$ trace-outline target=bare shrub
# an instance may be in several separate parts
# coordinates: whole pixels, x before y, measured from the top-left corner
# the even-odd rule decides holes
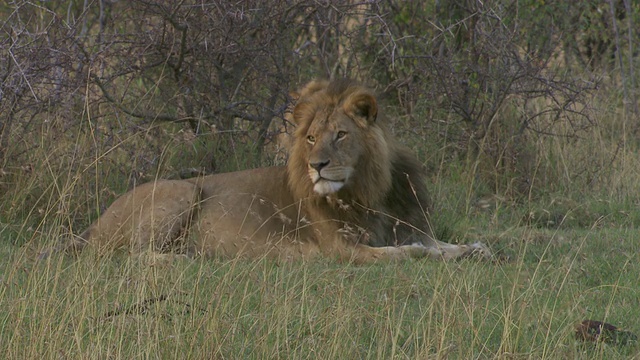
[[[2,173],[2,190],[27,209],[38,208],[44,193],[52,191],[40,171],[48,167],[52,177],[68,174],[80,193],[100,193],[114,185],[109,183],[117,178],[128,178],[127,186],[158,176],[166,176],[183,169],[165,169],[171,159],[183,161],[179,166],[208,172],[229,170],[225,163],[231,158],[260,158],[260,151],[276,134],[270,133],[272,119],[284,120],[285,109],[290,105],[289,91],[310,77],[335,75],[343,56],[341,27],[350,10],[359,6],[348,3],[332,5],[313,1],[287,2],[273,1],[211,2],[112,1],[102,0],[94,2],[47,2],[39,5],[25,1],[12,2],[0,9],[7,20],[3,23],[0,101],[0,158]],[[41,183],[23,192],[26,166],[34,162]],[[195,155],[191,160],[175,153],[185,150]],[[111,196],[100,196],[100,208]],[[72,175],[63,169],[75,169]]]
[[[589,99],[597,84],[596,78],[571,75],[558,60],[563,52],[564,38],[558,36],[562,29],[551,28],[551,32],[538,37],[530,32],[538,28],[535,18],[531,13],[523,12],[518,2],[488,1],[462,1],[402,4],[393,2],[385,3],[387,17],[381,19],[386,46],[382,46],[384,57],[379,56],[379,62],[386,63],[384,77],[396,86],[388,88],[410,113],[416,105],[421,107],[420,112],[428,111],[432,121],[421,124],[437,131],[444,123],[446,127],[440,140],[444,146],[458,148],[454,151],[471,160],[471,174],[479,172],[483,179],[494,186],[496,191],[515,190],[515,194],[528,194],[536,161],[535,150],[536,138],[543,136],[577,137],[596,124]]]
[[[594,2],[574,7],[561,3],[542,9],[537,1],[336,1],[301,1],[249,0],[225,2],[135,0],[129,1],[98,0],[45,2],[13,1],[0,6],[3,21],[0,28],[0,191],[17,207],[31,213],[55,192],[62,203],[79,195],[90,194],[83,205],[102,209],[114,192],[157,176],[220,171],[274,162],[262,149],[271,149],[281,129],[287,129],[285,111],[291,104],[290,91],[314,77],[354,77],[378,89],[387,100],[409,116],[405,125],[415,133],[426,134],[451,156],[458,156],[472,164],[471,178],[478,172],[499,190],[512,187],[520,195],[528,192],[539,160],[537,140],[550,135],[576,139],[594,123],[590,92],[602,83],[591,71],[579,72],[575,53],[569,45],[578,40],[582,45],[592,34],[571,21],[586,10],[595,20]],[[618,34],[627,34],[631,45],[636,13],[617,18],[617,8],[638,12],[636,8],[612,2],[619,29]],[[585,47],[578,44],[578,53],[583,55]]]

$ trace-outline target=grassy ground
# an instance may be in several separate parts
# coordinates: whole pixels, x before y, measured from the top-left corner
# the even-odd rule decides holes
[[[304,263],[241,260],[134,257],[121,253],[102,259],[88,252],[75,259],[61,254],[36,262],[36,251],[85,225],[118,194],[135,183],[174,173],[205,151],[181,140],[164,141],[160,129],[150,137],[131,137],[104,146],[94,142],[107,137],[82,133],[67,140],[50,141],[43,132],[41,143],[30,153],[35,162],[4,176],[19,185],[8,187],[0,202],[0,353],[11,359],[60,358],[131,359],[135,358],[238,359],[262,358],[377,359],[514,359],[617,359],[640,358],[640,345],[586,344],[574,339],[575,325],[585,319],[605,321],[640,335],[639,243],[637,239],[640,172],[640,156],[633,142],[622,144],[614,130],[624,118],[602,116],[603,123],[581,139],[545,138],[526,140],[532,154],[527,172],[517,168],[495,174],[496,182],[487,181],[487,170],[470,159],[460,158],[450,145],[424,139],[439,137],[442,131],[415,126],[415,122],[393,128],[399,134],[408,127],[413,138],[406,139],[428,166],[436,211],[432,217],[438,238],[449,241],[484,241],[500,254],[500,262],[461,261],[457,262],[414,261],[357,266],[328,259]],[[215,166],[218,171],[247,167],[245,155],[226,145],[218,146],[229,151],[213,157],[229,161]],[[527,175],[531,190],[522,192],[506,173],[512,171]],[[143,157],[159,156],[158,169],[141,167]],[[78,157],[65,156],[67,148],[79,150]]]
[[[57,255],[45,261],[34,261],[28,248],[3,245],[0,286],[1,325],[0,351],[9,358],[316,358],[330,359],[519,358],[621,358],[640,357],[638,345],[586,345],[574,339],[574,324],[585,319],[604,320],[638,333],[640,295],[636,274],[640,273],[639,250],[635,229],[615,228],[552,231],[521,227],[494,233],[483,238],[510,258],[500,263],[472,261],[450,262],[419,261],[358,266],[327,260],[302,263],[239,260],[132,257],[120,253],[105,259],[86,252],[77,259]],[[6,228],[0,236],[9,237]]]

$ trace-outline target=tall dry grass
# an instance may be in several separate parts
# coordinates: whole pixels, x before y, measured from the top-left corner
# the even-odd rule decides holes
[[[482,159],[459,158],[435,141],[417,149],[431,168],[436,211],[436,225],[447,240],[484,239],[508,259],[503,263],[451,262],[413,262],[356,266],[325,261],[290,263],[269,260],[157,258],[153,256],[130,257],[124,252],[103,259],[88,251],[77,258],[59,254],[42,261],[34,258],[39,249],[81,230],[114,196],[145,177],[136,172],[123,173],[123,169],[135,168],[138,163],[127,156],[133,148],[149,154],[142,146],[151,139],[138,134],[124,139],[96,154],[96,134],[91,131],[51,142],[43,130],[30,167],[10,175],[16,184],[3,197],[2,245],[0,304],[4,310],[0,343],[7,358],[379,358],[626,358],[639,355],[636,346],[584,345],[573,338],[574,323],[584,318],[599,318],[638,331],[628,319],[636,317],[638,292],[635,284],[639,250],[633,231],[625,226],[636,224],[631,204],[637,196],[637,156],[633,142],[620,145],[615,129],[619,117],[601,117],[602,121],[581,138],[534,138],[525,143],[535,152],[532,190],[519,199],[508,196],[514,192],[507,186],[482,183]],[[168,175],[200,149],[159,137],[153,140],[163,144],[149,178]],[[525,220],[534,207],[541,214],[557,210],[569,226],[562,228]],[[409,143],[418,141],[402,132],[401,122],[393,128]],[[493,190],[492,205],[485,209],[481,201]],[[558,211],[558,198],[572,200]],[[569,222],[572,214],[581,216],[584,221]]]

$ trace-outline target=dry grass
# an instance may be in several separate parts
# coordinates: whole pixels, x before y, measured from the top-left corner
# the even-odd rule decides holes
[[[500,264],[469,261],[445,263],[426,261],[356,266],[325,261],[302,263],[239,260],[130,257],[123,253],[101,259],[88,252],[76,259],[58,255],[40,263],[32,260],[27,249],[4,247],[0,304],[4,310],[0,338],[3,352],[9,358],[308,358],[563,358],[627,358],[640,355],[636,346],[583,345],[573,338],[574,323],[586,318],[605,320],[638,331],[631,319],[638,317],[637,300],[640,296],[636,283],[639,249],[632,230],[603,230],[557,232],[525,230],[499,234],[492,243],[506,245],[514,260]]]
[[[535,156],[530,159],[530,191],[519,197],[509,171],[490,170],[503,177],[500,183],[483,182],[482,172],[489,168],[479,160],[452,156],[449,147],[424,143],[425,134],[403,135],[408,141],[422,141],[416,148],[432,169],[436,232],[449,241],[483,240],[509,260],[501,263],[465,261],[444,263],[425,261],[357,266],[326,261],[291,263],[267,260],[158,258],[117,254],[105,259],[86,252],[76,259],[61,254],[39,262],[33,257],[37,250],[82,229],[116,195],[135,183],[176,173],[181,168],[193,167],[192,159],[203,159],[203,146],[157,127],[107,143],[100,143],[95,129],[62,139],[54,129],[43,131],[31,153],[33,161],[4,175],[1,222],[0,307],[6,310],[1,316],[0,351],[10,358],[332,358],[420,359],[429,358],[640,358],[639,346],[584,345],[573,338],[574,324],[584,319],[604,320],[637,333],[638,301],[639,252],[635,228],[640,222],[637,209],[640,159],[633,143],[619,141],[624,119],[613,114],[577,139],[531,137],[526,144]],[[220,165],[225,169],[250,166],[234,147],[235,158],[214,147],[214,158],[232,160]]]

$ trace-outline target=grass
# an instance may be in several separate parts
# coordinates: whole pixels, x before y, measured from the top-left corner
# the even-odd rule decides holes
[[[453,358],[458,359],[530,358],[535,359],[617,359],[640,358],[640,348],[636,342],[625,346],[603,344],[586,344],[574,338],[575,325],[585,319],[603,320],[639,335],[640,293],[636,278],[640,271],[640,245],[637,241],[638,214],[633,199],[598,198],[594,193],[577,201],[575,194],[550,194],[525,204],[492,197],[489,205],[447,176],[433,186],[437,206],[436,233],[450,241],[484,241],[509,260],[500,263],[472,261],[448,262],[422,261],[357,266],[328,259],[308,262],[277,262],[272,260],[156,258],[151,256],[131,257],[122,252],[102,259],[87,251],[77,259],[59,254],[43,261],[34,259],[35,250],[64,236],[72,220],[61,209],[72,208],[77,197],[42,195],[43,203],[29,212],[24,222],[0,221],[0,326],[0,352],[10,359],[55,358],[115,358],[256,359],[260,358],[393,359]]]
[[[640,244],[637,239],[640,216],[637,208],[640,160],[632,143],[619,148],[618,134],[605,133],[616,126],[596,128],[583,139],[541,138],[525,143],[532,153],[527,172],[516,167],[502,173],[474,159],[460,157],[450,144],[429,141],[443,132],[409,123],[414,137],[408,141],[428,166],[436,210],[432,217],[438,237],[450,241],[484,241],[501,254],[502,262],[461,261],[457,262],[416,261],[358,266],[327,259],[308,262],[277,262],[272,260],[156,258],[152,256],[131,257],[122,252],[103,259],[87,251],[77,258],[59,255],[38,262],[33,254],[70,232],[79,233],[116,195],[134,183],[167,176],[191,166],[226,171],[254,164],[250,150],[236,149],[234,140],[222,142],[185,140],[178,130],[152,126],[148,132],[120,137],[117,132],[93,135],[90,131],[52,140],[47,132],[29,154],[35,163],[9,169],[12,173],[0,178],[0,185],[6,190],[0,203],[0,353],[11,359],[83,358],[290,359],[438,359],[617,359],[640,358],[640,345],[585,344],[574,338],[575,325],[586,318],[605,321],[640,335],[640,307]],[[506,172],[531,176],[532,190],[522,193]],[[611,117],[605,125],[615,125],[621,117]],[[77,157],[65,156],[77,150]]]
[[[1,324],[0,349],[8,358],[243,358],[421,359],[428,358],[627,358],[640,356],[638,345],[583,344],[574,339],[574,324],[585,319],[604,320],[638,333],[637,321],[640,290],[637,285],[639,245],[635,239],[635,229],[547,230],[520,228],[486,237],[494,246],[511,255],[511,261],[496,263],[472,261],[449,262],[419,261],[358,266],[327,260],[308,262],[276,262],[271,260],[155,258],[150,256],[132,257],[119,253],[110,258],[99,258],[88,252],[75,259],[60,255],[43,261],[34,261],[28,248],[4,244],[0,289]]]

